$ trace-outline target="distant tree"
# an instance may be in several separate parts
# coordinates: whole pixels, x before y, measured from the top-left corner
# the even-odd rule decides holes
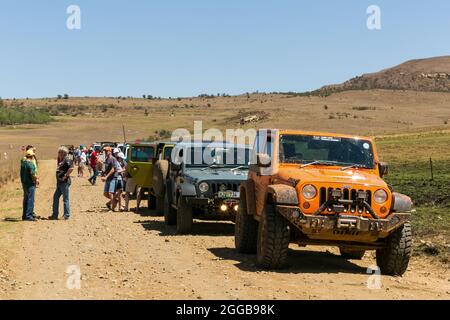
[[[147,95],[147,99],[149,100],[153,100],[153,96],[151,95]]]
[[[57,97],[58,101],[60,99],[62,99],[62,95],[58,94]]]
[[[62,97],[66,100],[69,99],[69,95],[68,94],[64,94],[64,97]]]
[[[146,99],[146,95],[144,94],[142,95],[143,99]]]

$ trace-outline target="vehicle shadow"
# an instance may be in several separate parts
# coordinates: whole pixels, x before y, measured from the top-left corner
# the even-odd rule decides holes
[[[238,254],[234,248],[229,248],[224,247],[220,248],[213,248],[207,249],[219,259],[234,261],[236,262],[235,266],[243,271],[247,271],[254,272],[263,270],[268,272],[281,273],[341,273],[366,274],[366,269],[345,259],[340,256],[329,252],[325,252],[289,249],[287,265],[284,269],[278,270],[264,270],[256,265],[256,255]]]
[[[198,221],[193,224],[191,235],[196,236],[196,235],[215,236],[232,236],[234,233],[234,224],[223,222],[217,221]],[[151,230],[158,231],[160,236],[181,236],[176,233],[176,226],[169,226],[165,225],[164,221],[157,220],[157,221],[152,220],[148,221],[138,221],[134,223],[139,223],[147,230]]]

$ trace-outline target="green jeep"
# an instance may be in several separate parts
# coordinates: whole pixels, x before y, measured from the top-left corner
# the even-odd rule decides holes
[[[147,193],[148,207],[151,210],[156,210],[157,214],[162,216],[164,213],[164,208],[165,180],[167,176],[169,161],[174,144],[167,142],[144,142],[138,143],[130,144],[127,158],[128,162],[127,171],[128,175],[133,178],[137,186]],[[136,191],[132,194],[136,195]]]

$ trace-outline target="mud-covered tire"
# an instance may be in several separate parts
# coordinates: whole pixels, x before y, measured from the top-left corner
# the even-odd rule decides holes
[[[365,251],[366,250],[354,250],[340,247],[339,249],[340,251],[341,256],[345,259],[354,260],[360,260],[364,257]]]
[[[257,241],[257,265],[266,269],[282,269],[286,264],[290,239],[290,233],[287,221],[280,215],[276,212],[275,207],[271,204],[266,204],[263,214],[259,223]]]
[[[172,207],[170,203],[169,204],[168,196],[167,192],[166,192],[164,200],[164,220],[165,224],[169,226],[176,225],[177,221],[177,214],[176,210]]]
[[[168,170],[169,164],[167,160],[158,160],[153,167],[153,180],[152,184],[155,195],[159,196],[162,198],[164,197],[165,189],[165,181],[167,177]]]
[[[377,251],[376,254],[377,265],[378,265],[382,274],[396,276],[401,276],[406,272],[412,252],[412,232],[410,223],[406,223],[389,236],[386,240],[386,247]]]
[[[178,200],[177,213],[177,233],[180,234],[188,234],[191,232],[193,223],[193,211],[192,207],[187,201],[186,197],[180,196]]]
[[[258,222],[254,219],[252,215],[248,215],[247,209],[246,196],[244,192],[241,192],[239,207],[239,211],[236,215],[235,228],[235,246],[238,252],[241,253],[252,254],[256,253],[257,248],[258,226]]]

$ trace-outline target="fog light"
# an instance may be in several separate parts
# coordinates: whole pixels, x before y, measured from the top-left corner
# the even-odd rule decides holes
[[[228,206],[224,204],[223,203],[220,207],[220,210],[224,212],[228,210]]]
[[[236,205],[233,207],[236,212],[239,210],[239,205]]]
[[[303,205],[304,210],[305,209],[309,209],[311,205],[310,204],[309,202],[305,202]]]

